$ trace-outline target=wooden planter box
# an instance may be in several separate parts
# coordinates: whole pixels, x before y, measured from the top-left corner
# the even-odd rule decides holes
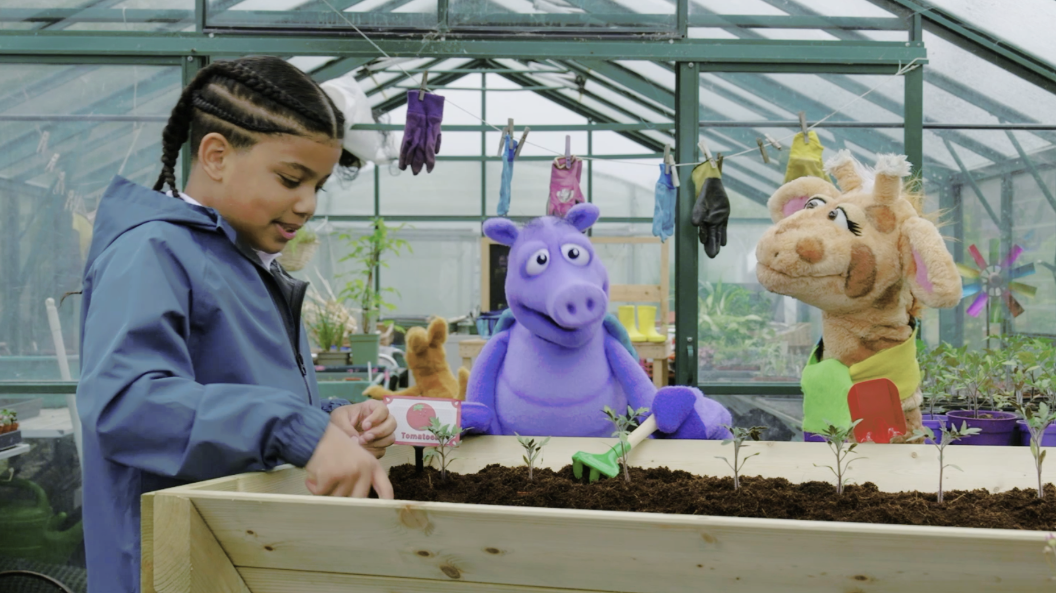
[[[354,591],[368,593],[554,593],[558,591],[876,593],[913,591],[988,592],[1054,590],[1043,549],[1045,532],[735,518],[325,498],[306,494],[303,470],[287,467],[267,473],[243,474],[144,495],[142,503],[143,593],[234,592],[273,593]],[[947,472],[946,490],[984,488],[994,491],[1033,486],[1033,461],[1026,447],[952,447],[946,458],[966,470]],[[884,491],[935,491],[938,463],[933,446],[865,445],[851,475],[859,483],[871,481]],[[794,482],[832,479],[829,470],[812,465],[833,463],[828,447],[820,443],[755,443],[744,474],[786,478]],[[732,456],[732,447],[717,442],[648,440],[631,454],[639,467],[666,466],[704,475],[728,475],[729,469],[715,455]],[[492,463],[519,464],[522,450],[513,437],[476,437],[464,442],[451,469],[466,474]],[[543,466],[558,468],[569,463],[575,450],[604,451],[611,440],[554,438],[543,451]],[[411,447],[393,447],[383,460],[387,467],[413,461]]]

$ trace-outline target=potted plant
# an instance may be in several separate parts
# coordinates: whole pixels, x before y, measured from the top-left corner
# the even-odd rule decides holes
[[[1010,412],[1001,411],[999,407],[1005,404],[1000,377],[1005,369],[999,353],[989,350],[970,352],[965,349],[955,385],[962,389],[969,405],[968,409],[947,411],[947,417],[953,424],[966,424],[971,428],[979,428],[981,433],[963,438],[956,444],[969,445],[1012,445],[1016,432],[1017,414]],[[981,398],[989,400],[990,409],[981,409]]]
[[[946,409],[938,404],[951,405],[951,391],[954,387],[957,376],[956,370],[959,365],[957,350],[947,343],[943,342],[931,350],[922,344],[918,344],[918,362],[921,372],[921,389],[924,401],[922,409],[927,411],[922,416],[924,426],[932,430],[934,435],[938,435],[947,422]],[[925,444],[937,444],[928,439]]]
[[[348,366],[349,352],[341,350],[346,337],[355,326],[355,322],[345,307],[335,300],[320,301],[312,298],[305,306],[305,325],[310,337],[320,350],[317,356],[317,364],[324,366]]]
[[[378,288],[377,283],[378,273],[382,267],[388,268],[388,264],[384,259],[387,254],[399,255],[403,249],[412,250],[408,242],[394,236],[395,231],[402,229],[404,225],[389,227],[382,218],[374,218],[372,233],[357,236],[347,233],[340,236],[350,247],[349,253],[341,258],[340,262],[352,261],[356,268],[340,294],[340,300],[353,302],[361,312],[360,333],[348,335],[353,364],[377,364],[380,337],[375,330],[375,324],[382,310],[392,311],[396,307],[383,298],[386,293],[399,293],[393,288]]]
[[[4,434],[8,432],[12,432],[18,429],[19,425],[17,422],[17,413],[8,409],[0,410],[0,434]]]

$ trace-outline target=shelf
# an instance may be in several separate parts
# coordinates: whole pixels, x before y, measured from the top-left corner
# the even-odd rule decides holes
[[[40,415],[20,422],[20,428],[24,439],[55,438],[60,438],[73,434],[73,427],[68,408],[46,408],[41,410]]]
[[[30,446],[24,442],[20,444],[4,450],[0,450],[0,460],[6,459],[26,453],[30,450]]]

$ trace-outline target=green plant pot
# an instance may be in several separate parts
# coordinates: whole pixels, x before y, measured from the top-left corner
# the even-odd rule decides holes
[[[317,356],[316,364],[326,367],[341,367],[349,365],[349,352],[339,351],[322,351]]]
[[[350,349],[351,353],[351,364],[356,365],[365,365],[368,363],[375,366],[378,364],[378,358],[380,342],[380,335],[372,333],[370,334],[353,334],[349,336]]]

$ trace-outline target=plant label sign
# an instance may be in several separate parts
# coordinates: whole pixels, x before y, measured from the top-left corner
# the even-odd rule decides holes
[[[437,418],[441,425],[450,425],[456,431],[461,428],[461,401],[441,398],[427,398],[411,396],[387,396],[383,399],[391,414],[396,419],[397,425],[394,444],[418,446],[438,446],[440,442],[427,430],[433,418]],[[456,437],[451,444],[457,443],[460,439]]]

